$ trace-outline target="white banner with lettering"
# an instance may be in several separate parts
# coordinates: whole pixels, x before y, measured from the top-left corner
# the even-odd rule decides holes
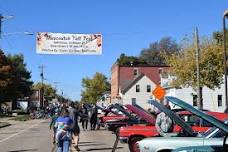
[[[42,54],[76,54],[85,55],[83,54],[92,55],[98,55],[102,54],[102,34],[70,34],[56,33],[42,32],[38,32],[36,38],[36,47],[37,53]]]

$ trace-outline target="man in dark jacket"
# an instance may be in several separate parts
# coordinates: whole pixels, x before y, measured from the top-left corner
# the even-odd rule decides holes
[[[90,119],[91,129],[91,130],[95,130],[97,122],[97,117],[98,111],[96,107],[94,107],[92,111],[92,114]]]
[[[69,111],[70,117],[73,121],[72,129],[73,139],[75,146],[74,146],[77,151],[81,151],[80,150],[78,146],[79,139],[80,129],[78,123],[79,112],[78,108],[76,108],[74,103],[72,101],[69,108]]]

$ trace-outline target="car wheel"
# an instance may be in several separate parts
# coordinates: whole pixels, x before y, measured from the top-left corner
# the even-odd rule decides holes
[[[129,142],[129,144],[128,142],[130,152],[140,152],[137,144],[135,143],[143,139],[145,138],[143,137],[132,137]]]

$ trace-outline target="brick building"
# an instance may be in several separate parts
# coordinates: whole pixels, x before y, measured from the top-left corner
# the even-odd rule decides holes
[[[132,84],[132,82],[142,74],[149,78],[149,79],[157,85],[160,84],[161,79],[160,77],[160,73],[164,70],[168,68],[167,66],[121,66],[116,63],[111,67],[111,100],[113,101],[118,100],[120,99],[120,95],[126,87]]]

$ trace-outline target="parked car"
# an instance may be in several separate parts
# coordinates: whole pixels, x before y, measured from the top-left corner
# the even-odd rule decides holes
[[[140,115],[140,113],[139,112],[140,117],[146,119],[147,117],[148,122],[144,124],[140,124],[140,125],[137,124],[130,126],[121,127],[119,130],[119,139],[121,143],[125,143],[128,144],[129,148],[129,150],[134,152],[135,151],[137,150],[137,146],[135,144],[136,142],[148,137],[160,136],[156,129],[154,125],[154,123],[148,123],[150,120],[150,118],[152,122],[155,121],[155,118],[150,115],[151,117],[146,116],[146,114],[145,113]],[[208,123],[197,116],[188,111],[187,111],[184,109],[180,109],[178,110],[174,110],[178,116],[179,116],[192,127],[193,130],[197,132],[204,132],[208,130],[210,128],[214,126],[209,123]],[[217,112],[212,112],[206,111],[204,112],[208,114],[214,116],[219,119],[223,121],[226,118],[228,118],[228,114],[221,113]],[[180,132],[181,128],[177,125],[175,125],[173,132]],[[142,109],[140,106],[136,105],[133,106],[137,106],[141,111]],[[197,120],[195,122],[194,124],[193,120]],[[144,111],[148,114],[145,110]]]
[[[106,125],[108,130],[111,131],[116,132],[119,127],[129,125],[137,124],[141,123],[145,123],[145,121],[137,118],[134,110],[131,109],[133,108],[128,108],[132,106],[125,107],[128,109],[126,109],[122,106],[118,104],[116,104],[115,107],[127,117],[124,119],[118,119],[110,120],[106,121]]]
[[[98,119],[99,118],[98,122],[99,120],[99,125],[103,127],[105,127],[105,123],[110,120],[115,120],[119,119],[118,120],[122,119],[126,119],[128,117],[122,113],[118,113],[117,109],[116,108],[114,105],[112,105],[110,106],[105,109],[99,106],[96,106],[97,108],[102,110],[104,114],[105,115],[99,115]],[[116,110],[114,110],[115,108]]]
[[[223,145],[205,145],[201,146],[203,145],[199,146],[189,146],[178,148],[171,151],[173,152],[227,152],[228,150],[228,146],[227,142],[228,143],[227,139],[228,135],[225,135],[225,136],[223,140]]]
[[[228,126],[224,123],[213,116],[211,116],[207,114],[206,113],[196,109],[192,106],[183,101],[178,99],[174,97],[166,97],[170,102],[181,107],[185,109],[206,121],[211,123],[212,125],[216,127],[217,128],[212,128],[209,130],[204,134],[200,134],[196,132],[191,128],[189,124],[185,122],[181,119],[174,113],[170,110],[169,110],[159,103],[155,101],[151,101],[153,104],[155,106],[160,110],[164,112],[178,124],[184,130],[177,134],[171,134],[172,137],[159,137],[147,138],[140,141],[136,143],[136,144],[138,148],[137,150],[141,152],[153,152],[170,151],[177,148],[185,146],[191,146],[210,145],[214,145],[219,146],[223,145],[223,137],[225,133],[228,133]]]

